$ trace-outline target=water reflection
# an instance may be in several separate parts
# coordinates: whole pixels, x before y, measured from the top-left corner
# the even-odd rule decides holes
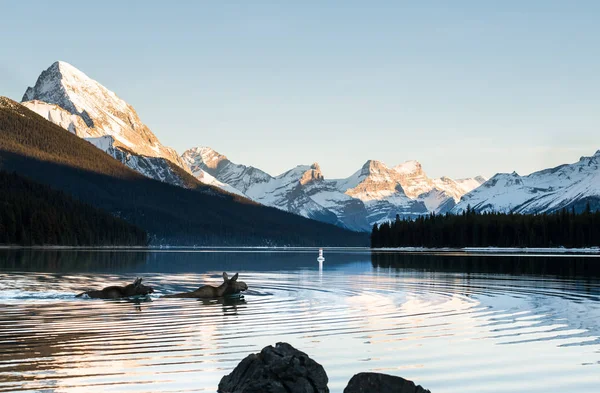
[[[331,392],[341,392],[352,374],[362,371],[381,371],[413,379],[437,392],[512,392],[524,389],[535,392],[559,392],[567,389],[593,393],[600,384],[600,295],[600,285],[590,261],[579,258],[434,256],[327,251],[327,264],[315,265],[315,252],[95,252],[53,252],[47,256],[38,250],[18,256],[0,251],[0,374],[0,391],[214,391],[219,380],[248,354],[277,341],[289,341],[323,364],[329,375]],[[88,300],[73,297],[83,288],[126,282],[139,275],[157,290],[147,302]],[[221,281],[221,271],[238,272],[250,289],[241,296],[215,300],[161,299],[162,295]]]
[[[409,269],[424,271],[501,274],[514,275],[536,275],[586,278],[595,277],[600,278],[600,259],[594,256],[549,256],[471,255],[458,253],[454,254],[438,254],[434,255],[421,253],[417,254],[375,251],[370,254],[373,267],[393,268],[402,270]]]
[[[308,249],[287,251],[265,250],[261,251],[245,249],[235,250],[176,250],[172,251],[158,250],[55,250],[33,249],[0,249],[0,271],[67,272],[84,272],[143,273],[151,272],[170,273],[220,271],[230,272],[247,270],[258,271],[275,271],[301,269],[313,269],[315,250]],[[328,266],[335,267],[352,263],[369,261],[371,257],[364,251],[331,251],[328,260]]]
[[[215,299],[200,299],[194,300],[205,306],[218,304],[222,306],[222,310],[224,315],[236,315],[238,310],[238,306],[246,305],[247,301],[243,295],[237,296],[231,296]]]
[[[26,249],[0,249],[0,270],[13,271],[58,272],[75,272],[112,271],[116,272],[126,270],[135,271],[141,269],[147,261],[148,255],[147,251],[134,251],[126,252],[118,250],[108,250],[97,252],[93,252],[82,250]]]

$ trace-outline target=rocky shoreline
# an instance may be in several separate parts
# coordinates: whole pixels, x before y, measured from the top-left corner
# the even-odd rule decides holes
[[[328,378],[324,368],[305,353],[298,350],[289,344],[280,342],[274,346],[268,346],[262,349],[260,353],[247,355],[232,372],[221,379],[218,388],[218,393],[329,393]],[[377,373],[365,372],[353,376],[344,390],[345,393],[431,393],[422,387],[400,377]]]

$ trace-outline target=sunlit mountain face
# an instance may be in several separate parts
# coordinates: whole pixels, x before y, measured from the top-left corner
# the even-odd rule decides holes
[[[196,147],[186,151],[182,156],[193,171],[205,171],[220,181],[233,187],[251,199],[263,204],[276,207],[308,217],[334,223],[354,230],[367,231],[376,223],[394,219],[398,213],[402,217],[412,218],[431,213],[444,213],[451,209],[463,195],[485,182],[485,178],[479,177],[455,180],[445,177],[434,179],[428,177],[418,161],[409,161],[391,168],[379,161],[369,160],[356,172],[348,178],[340,179],[327,179],[317,162],[310,165],[300,165],[277,176],[273,176],[257,168],[231,162],[226,156],[206,147]]]

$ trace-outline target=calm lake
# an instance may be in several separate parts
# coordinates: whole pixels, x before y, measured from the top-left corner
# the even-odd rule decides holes
[[[0,250],[0,391],[97,392],[161,392],[216,391],[217,383],[247,355],[277,341],[287,341],[323,365],[329,377],[331,392],[341,392],[353,374],[369,370],[403,376],[435,392],[600,392],[600,258],[592,256],[470,256],[462,254],[425,254],[372,253],[368,250],[326,250],[321,268],[316,259],[318,250],[261,251],[257,250],[145,251]],[[220,301],[200,301],[192,299],[160,299],[163,294],[191,290],[208,283],[220,283],[221,272],[238,273],[250,288],[243,298]],[[83,290],[131,282],[137,275],[157,290],[147,302],[111,301],[74,298]]]

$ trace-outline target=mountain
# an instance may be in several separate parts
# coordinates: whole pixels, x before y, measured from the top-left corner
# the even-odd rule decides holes
[[[94,138],[84,138],[85,140],[124,164],[128,167],[147,177],[181,187],[194,189],[201,185],[209,185],[230,193],[242,196],[244,195],[229,185],[220,182],[205,172],[200,172],[195,175],[189,173],[180,167],[170,161],[163,158],[143,156],[133,153],[122,147],[116,146],[113,136],[103,136]]]
[[[458,202],[461,196],[482,184],[485,180],[481,176],[456,181],[447,177],[443,177],[435,179],[429,178],[423,170],[419,162],[411,160],[391,168],[380,162],[374,162],[371,166],[367,177],[364,166],[361,174],[356,174],[350,178],[364,177],[363,183],[368,183],[370,190],[376,189],[377,193],[370,196],[364,195],[361,200],[374,200],[389,199],[396,200],[394,204],[399,205],[405,204],[405,196],[412,200],[424,202],[427,212],[444,213],[450,200]]]
[[[462,195],[483,183],[484,179],[480,177],[463,179],[456,181],[447,177],[436,179],[429,178],[423,170],[421,164],[416,161],[407,161],[392,168],[388,167],[380,161],[370,160],[365,163],[361,169],[348,178],[337,180],[337,190],[364,202],[369,213],[367,218],[370,224],[394,219],[397,214],[404,217],[412,218],[432,212],[439,213],[444,213],[452,208]]]
[[[306,166],[299,166],[278,176],[274,177],[259,169],[252,167],[233,163],[225,156],[207,147],[195,147],[183,153],[182,158],[189,166],[193,174],[203,171],[234,188],[249,198],[259,203],[277,208],[309,218],[342,226],[336,215],[312,200],[303,190],[302,178],[319,177],[319,169]]]
[[[260,205],[239,196],[221,192],[212,187],[197,183],[193,189],[182,188],[148,178],[131,169],[85,140],[50,122],[25,107],[7,98],[0,98],[0,169],[9,172],[14,172],[29,179],[65,193],[78,200],[105,211],[147,231],[153,245],[275,245],[313,246],[324,245],[348,246],[365,245],[369,242],[365,234],[351,232],[335,226],[311,220],[276,209]],[[110,145],[111,140],[105,140],[106,144]]]
[[[452,213],[461,213],[469,207],[479,212],[491,212],[540,213],[557,211],[563,208],[574,208],[578,211],[582,211],[588,201],[594,210],[600,208],[600,149],[593,156],[580,158],[578,162],[571,164],[566,164],[532,173],[526,176],[520,176],[516,172],[496,174],[480,187],[463,196],[460,202],[452,209]]]
[[[252,174],[247,174],[243,173],[246,167],[238,166],[240,168],[227,169],[228,166],[235,166],[226,157],[219,154],[209,148],[199,147],[198,148],[190,149],[183,153],[181,157],[182,160],[190,170],[193,175],[197,178],[205,178],[213,180],[220,183],[220,187],[232,193],[244,194],[246,189],[243,185],[241,180],[239,181],[228,176],[227,173],[241,173],[241,177],[249,177],[252,181],[248,180],[249,183],[255,180]],[[270,176],[263,172],[265,179]],[[219,178],[217,181],[217,174]]]
[[[413,218],[420,215],[427,214],[427,209],[424,202],[409,198],[399,180],[402,175],[378,161],[368,160],[360,170],[348,178],[335,181],[336,187],[339,191],[363,202],[367,210],[367,220],[370,226],[377,222],[391,220],[398,214],[404,217],[409,217]]]
[[[68,63],[58,61],[42,72],[34,86],[27,88],[22,100],[22,104],[55,124],[60,126],[74,134],[89,141],[129,167],[148,177],[178,186],[193,187],[195,182],[189,179],[190,170],[174,149],[164,146],[145,124],[143,124],[133,107],[102,85]],[[236,190],[222,183],[205,173],[199,171],[194,175],[199,182],[221,188],[227,192],[240,193]]]
[[[37,112],[42,108],[40,103],[27,104],[28,101],[40,101],[47,104],[53,104],[74,116],[76,121],[72,122],[70,126],[76,135],[83,137],[97,137],[111,134],[117,143],[138,154],[153,157],[165,158],[181,166],[181,160],[175,150],[163,146],[146,125],[142,123],[134,108],[109,90],[73,66],[65,62],[57,61],[46,70],[41,73],[33,87],[28,87],[22,99],[25,105]],[[53,105],[46,105],[43,111],[48,111],[52,117]]]
[[[128,167],[138,172],[147,177],[181,187],[193,188],[194,183],[197,183],[193,177],[182,169],[170,161],[162,158],[137,155],[117,145],[113,136],[105,135],[106,136],[84,138],[85,140],[124,164]]]
[[[368,231],[374,223],[394,219],[397,213],[404,217],[414,217],[432,212],[444,212],[450,210],[460,198],[464,194],[482,183],[485,179],[479,177],[455,181],[449,178],[429,179],[417,161],[409,161],[390,169],[379,161],[370,160],[356,173],[345,179],[329,180],[325,178],[318,164],[298,166],[278,176],[273,176],[257,168],[233,163],[225,156],[207,147],[198,147],[187,150],[182,156],[183,161],[187,163],[192,171],[205,171],[220,181],[233,187],[254,201],[311,218],[338,225],[353,230]]]

